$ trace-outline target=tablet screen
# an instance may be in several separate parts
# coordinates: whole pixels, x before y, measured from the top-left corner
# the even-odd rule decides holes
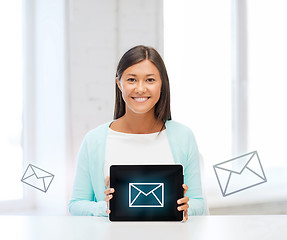
[[[172,165],[114,165],[110,167],[110,187],[116,189],[110,202],[110,208],[111,212],[108,218],[112,221],[181,221],[183,218],[183,212],[177,210],[178,205],[177,200],[183,197],[184,191],[182,187],[183,181],[183,167],[179,164]]]

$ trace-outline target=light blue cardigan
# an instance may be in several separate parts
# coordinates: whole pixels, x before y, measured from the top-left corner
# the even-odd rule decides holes
[[[107,206],[106,202],[104,201],[105,197],[104,191],[105,191],[104,167],[106,143],[108,128],[112,121],[111,121],[94,129],[87,133],[82,143],[78,154],[76,174],[71,198],[69,202],[69,211],[71,215],[90,216],[108,216],[106,212]],[[189,208],[188,215],[203,215],[205,212],[204,200],[202,195],[200,175],[199,156],[197,145],[192,131],[187,127],[173,120],[168,120],[165,125],[168,138],[175,163],[179,163],[183,165],[184,169],[184,182],[189,188],[186,194],[189,198]]]

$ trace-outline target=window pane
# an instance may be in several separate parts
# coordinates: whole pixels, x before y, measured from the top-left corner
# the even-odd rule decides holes
[[[0,133],[0,200],[5,200],[18,199],[22,197],[22,186],[20,181],[22,170],[22,148],[21,143],[22,121],[22,0],[15,1],[0,1],[0,27],[1,31],[0,58],[0,67],[1,65],[0,77]]]
[[[203,156],[207,171],[209,176],[215,176],[211,165],[228,159],[231,155],[232,142],[231,135],[231,101],[232,103],[231,93],[231,8],[229,0],[219,0],[187,1],[181,0],[179,1],[164,1],[164,12],[165,34],[164,36],[165,48],[164,56],[170,78],[171,90],[171,110],[173,119],[186,124],[192,129],[198,142],[200,152]]]
[[[248,5],[249,58],[249,97],[249,148],[257,150],[262,160],[264,166],[287,166],[287,154],[286,150],[287,138],[287,76],[287,30],[286,26],[287,20],[287,2],[284,0],[254,0],[252,1],[247,1]]]

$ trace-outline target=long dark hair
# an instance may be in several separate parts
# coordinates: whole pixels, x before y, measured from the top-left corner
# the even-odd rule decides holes
[[[159,120],[163,121],[164,124],[167,120],[171,120],[170,103],[170,91],[169,80],[165,65],[160,55],[154,48],[141,45],[134,47],[127,51],[122,57],[119,62],[116,73],[116,76],[120,82],[120,80],[124,71],[131,66],[136,64],[144,60],[148,60],[152,62],[157,68],[160,74],[161,80],[162,82],[160,98],[159,99],[155,106],[155,117]],[[116,83],[115,88],[116,94],[114,112],[114,119],[118,119],[124,115],[126,110],[124,101],[122,97],[122,93]],[[162,130],[164,126],[163,125]]]

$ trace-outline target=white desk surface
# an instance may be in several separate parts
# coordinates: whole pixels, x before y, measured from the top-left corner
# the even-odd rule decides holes
[[[51,216],[0,216],[0,239],[3,240],[47,240],[67,240],[111,239],[116,240],[138,240],[157,239],[167,240],[171,239],[182,240],[186,239],[199,240],[206,239],[211,240],[215,239],[224,240],[240,240],[271,240],[287,240],[287,215],[263,215],[251,216],[247,216],[216,216],[190,217],[188,221],[184,223],[176,222],[110,222],[107,218],[91,217]]]

